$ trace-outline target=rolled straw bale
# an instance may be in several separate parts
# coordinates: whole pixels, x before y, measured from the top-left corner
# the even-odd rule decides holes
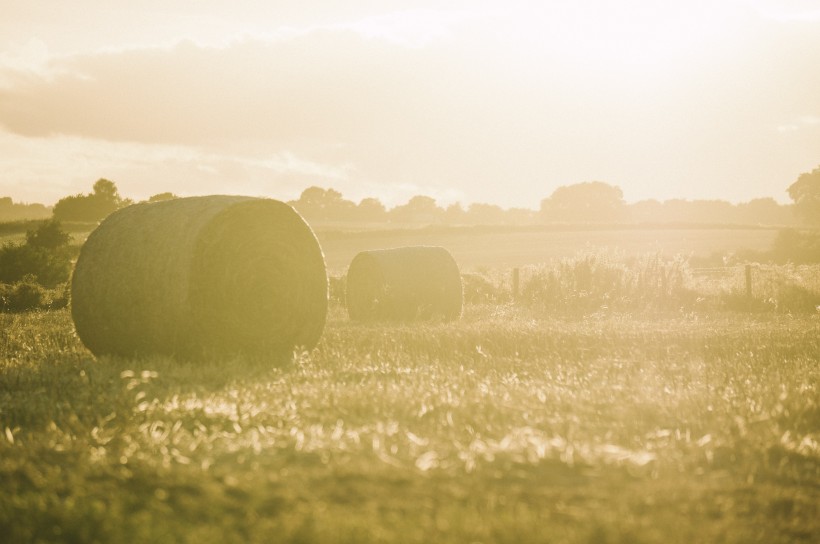
[[[354,320],[393,320],[404,321],[441,317],[448,320],[457,318],[461,315],[463,298],[461,277],[455,260],[447,250],[441,247],[414,246],[361,252],[354,257],[348,269],[346,298],[349,317]]]
[[[250,354],[278,357],[288,355],[296,345],[310,349],[317,343],[325,324],[328,300],[328,285],[323,253],[312,230],[292,207],[276,200],[220,195],[135,204],[109,215],[88,238],[79,255],[71,283],[72,314],[79,337],[93,354],[135,355],[140,354],[163,354],[183,356]]]

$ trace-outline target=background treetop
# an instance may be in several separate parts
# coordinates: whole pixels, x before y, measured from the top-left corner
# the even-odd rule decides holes
[[[128,199],[124,199],[120,196],[115,183],[102,177],[94,183],[92,194],[79,194],[63,198],[56,203],[53,210],[54,218],[63,221],[88,222],[98,222],[114,211],[132,202]]]
[[[810,172],[801,174],[798,178],[787,190],[789,195],[793,200],[795,204],[795,210],[805,221],[815,224],[820,224],[820,165]]]

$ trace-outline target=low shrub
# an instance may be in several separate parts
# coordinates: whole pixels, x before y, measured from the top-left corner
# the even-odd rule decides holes
[[[801,231],[790,229],[786,229],[778,232],[773,244],[770,254],[773,261],[777,263],[812,264],[820,263],[820,232],[812,231]]]
[[[24,278],[24,280],[13,285],[8,285],[0,284],[0,301],[3,311],[13,313],[39,309],[45,306],[47,299],[47,292],[30,277]]]
[[[53,289],[48,289],[41,286],[34,277],[29,275],[25,277],[20,281],[13,284],[0,283],[0,312],[11,313],[18,313],[36,310],[55,310],[65,308],[69,305],[70,290],[67,283],[59,285]]]
[[[783,285],[780,290],[778,297],[775,302],[775,306],[778,311],[801,313],[811,313],[820,310],[820,294],[812,291],[800,285]]]
[[[509,302],[512,298],[512,294],[510,288],[501,283],[496,283],[488,276],[481,274],[468,273],[462,275],[463,300],[465,304],[501,304]]]
[[[585,313],[602,309],[624,311],[653,309],[666,310],[692,306],[697,299],[697,294],[686,286],[686,281],[689,276],[688,265],[680,258],[666,260],[655,254],[628,260],[605,254],[585,254],[537,270],[523,283],[521,299],[524,304],[545,309]]]
[[[52,219],[42,223],[38,228],[28,230],[26,234],[26,244],[33,247],[37,247],[54,250],[68,246],[71,240],[71,236],[63,229],[61,224],[57,219]]]
[[[749,297],[745,292],[735,289],[719,295],[720,305],[723,309],[733,312],[741,312],[758,313],[774,311],[777,307],[775,300],[771,298],[753,297]]]
[[[53,288],[69,279],[71,267],[71,250],[69,245],[70,237],[62,228],[57,221],[52,220],[42,223],[38,228],[27,231],[26,243],[19,245],[11,243],[7,243],[0,248],[0,282],[10,284],[23,281],[25,277],[36,277],[35,281],[44,287]]]
[[[61,249],[56,250],[24,244],[24,245],[5,244],[0,250],[0,282],[12,284],[21,281],[27,276],[34,276],[39,284],[45,287],[52,288],[68,280],[70,274],[71,262],[68,252]]]

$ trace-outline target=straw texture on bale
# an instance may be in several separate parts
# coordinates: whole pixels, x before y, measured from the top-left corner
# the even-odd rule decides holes
[[[310,349],[318,342],[326,321],[328,284],[324,257],[314,233],[297,212],[285,203],[268,199],[219,195],[187,198],[129,206],[108,216],[88,238],[78,257],[71,288],[72,314],[78,335],[91,353],[121,355],[164,354],[184,357],[248,354],[278,357],[287,356],[297,345]]]
[[[351,319],[364,321],[373,320],[404,321],[435,318],[454,319],[461,315],[463,298],[461,277],[455,260],[447,250],[441,247],[414,246],[390,249],[366,251],[357,254],[352,261],[347,274],[346,297],[348,312]]]

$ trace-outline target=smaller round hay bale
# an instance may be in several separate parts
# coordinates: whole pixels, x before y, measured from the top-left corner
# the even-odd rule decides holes
[[[325,324],[328,300],[328,284],[323,254],[313,231],[293,208],[277,200],[215,195],[132,205],[110,214],[89,236],[78,257],[71,288],[72,315],[79,338],[93,354],[127,356],[157,354],[183,357],[250,355],[279,359],[288,356],[297,345],[310,350],[318,341]]]
[[[423,246],[412,246],[391,249],[364,251],[354,257],[347,272],[346,301],[350,318],[359,321],[408,321],[433,318],[456,319],[461,315],[463,298],[461,277],[457,264],[451,254],[443,247]]]

